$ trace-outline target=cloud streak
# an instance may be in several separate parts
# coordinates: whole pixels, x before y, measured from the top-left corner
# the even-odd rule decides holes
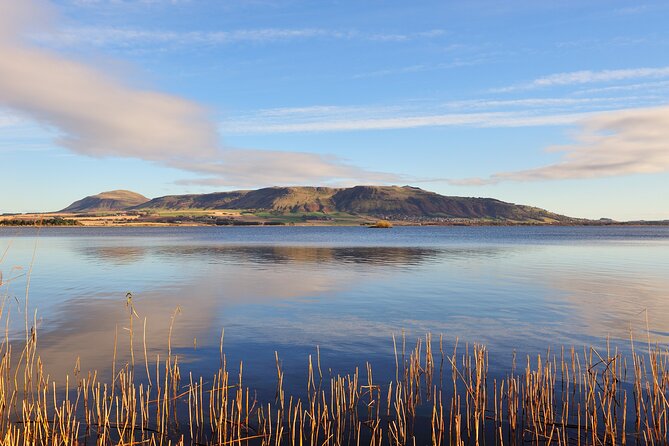
[[[21,124],[21,119],[17,116],[13,114],[9,113],[4,113],[0,110],[0,128],[5,128],[3,127],[12,128],[16,127]]]
[[[553,74],[535,79],[529,83],[496,89],[493,91],[502,92],[508,92],[520,90],[566,86],[618,81],[655,78],[664,78],[669,77],[669,66],[663,67],[646,67],[626,69],[593,71],[591,70],[585,70],[559,73]]]
[[[366,131],[400,129],[409,129],[429,127],[523,127],[574,124],[589,113],[570,113],[538,116],[524,113],[500,112],[489,112],[487,113],[461,113],[426,115],[421,115],[381,118],[341,119],[339,120],[267,124],[251,123],[224,123],[222,128],[231,133],[249,134],[254,133],[293,133]]]
[[[669,76],[669,67],[661,67],[659,68],[641,68],[614,70],[591,71],[589,70],[564,73],[560,73],[537,79],[530,84],[534,87],[542,87],[558,85],[566,85],[581,84],[645,78],[650,78],[665,77]]]
[[[448,180],[453,185],[482,185],[510,181],[532,181],[582,179],[639,174],[647,174],[669,172],[669,106],[625,110],[598,114],[583,119],[580,123],[580,130],[574,144],[549,147],[546,151],[563,153],[561,159],[555,163],[532,169],[496,173],[487,178],[474,178],[459,180]]]
[[[33,38],[44,44],[61,47],[85,45],[97,47],[117,47],[158,46],[186,47],[197,46],[215,46],[245,43],[270,43],[312,39],[359,40],[384,43],[408,42],[420,39],[432,39],[442,37],[447,32],[438,29],[420,32],[399,34],[379,33],[366,33],[356,30],[339,30],[316,28],[276,28],[242,29],[223,31],[184,31],[180,32],[161,30],[153,30],[111,27],[72,27],[33,34]]]
[[[231,134],[254,134],[338,132],[408,129],[427,127],[524,127],[574,124],[596,112],[643,106],[655,106],[660,102],[655,95],[648,96],[557,98],[548,97],[516,99],[485,99],[454,101],[443,103],[420,103],[416,105],[352,106],[321,106],[263,109],[233,117],[221,124],[222,131]]]
[[[388,173],[368,171],[349,164],[338,157],[309,153],[244,149],[246,150],[226,150],[220,162],[212,163],[192,163],[185,166],[188,170],[202,173],[206,177],[179,181],[179,183],[212,186],[224,186],[251,187],[266,183],[267,176],[271,176],[273,180],[272,184],[281,185],[319,185],[348,186],[362,183],[396,183],[405,180],[402,176]]]
[[[411,129],[434,127],[511,128],[516,127],[557,126],[577,124],[587,118],[602,112],[665,105],[664,96],[645,90],[642,94],[621,96],[567,97],[530,97],[514,99],[485,98],[443,102],[419,101],[413,103],[364,106],[320,105],[300,107],[271,108],[233,114],[224,122],[219,123],[224,133],[242,135],[259,134],[310,133],[350,132]]]
[[[214,177],[203,182],[231,185],[265,185],[292,183],[307,180],[317,182],[339,181],[345,179],[364,182],[369,173],[338,160],[321,155],[286,152],[226,150],[220,146],[217,126],[209,110],[199,104],[171,95],[133,87],[126,80],[115,77],[94,66],[74,60],[26,42],[25,35],[56,21],[56,15],[47,2],[40,0],[0,0],[0,105],[27,116],[56,131],[58,144],[78,154],[95,157],[131,157]],[[0,116],[0,126],[16,125],[15,117]],[[373,179],[377,174],[369,172]]]

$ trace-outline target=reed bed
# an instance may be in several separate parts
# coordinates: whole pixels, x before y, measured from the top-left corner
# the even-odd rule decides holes
[[[631,339],[631,353],[626,356],[614,349],[571,348],[526,358],[503,378],[491,378],[488,351],[484,345],[459,346],[457,341],[446,350],[443,337],[434,338],[429,334],[409,344],[405,336],[393,337],[395,371],[393,380],[377,381],[369,363],[344,375],[324,375],[319,353],[306,359],[306,390],[299,396],[285,394],[284,373],[279,355],[275,355],[277,384],[274,400],[259,401],[243,379],[244,364],[228,365],[221,338],[219,370],[210,377],[182,373],[179,356],[172,351],[170,338],[164,355],[149,359],[145,340],[146,327],[134,310],[130,294],[128,302],[131,353],[128,363],[114,364],[111,382],[100,382],[97,373],[76,371],[59,389],[46,373],[38,352],[38,335],[33,320],[20,347],[6,335],[0,347],[0,441],[3,446],[44,445],[303,445],[477,445],[499,446],[528,444],[567,446],[646,444],[663,446],[668,440],[669,352],[648,341],[639,346]]]

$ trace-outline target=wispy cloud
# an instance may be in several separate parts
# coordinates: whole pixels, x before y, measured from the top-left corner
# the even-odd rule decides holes
[[[430,71],[464,67],[478,65],[485,62],[485,58],[475,58],[470,60],[460,59],[456,59],[451,62],[431,64],[417,64],[406,66],[383,69],[356,74],[351,77],[354,79],[360,79],[380,77],[394,75],[398,75],[425,72]]]
[[[33,39],[40,43],[58,47],[85,45],[99,47],[155,46],[156,45],[178,47],[201,45],[215,46],[242,43],[266,43],[313,39],[363,40],[379,42],[403,42],[416,40],[437,38],[445,34],[444,30],[432,30],[420,32],[399,34],[391,33],[369,33],[351,29],[345,30],[314,28],[272,28],[207,31],[179,31],[138,29],[107,27],[72,27],[33,34]]]
[[[668,88],[669,90],[669,80],[664,80],[662,81],[643,82],[628,84],[616,85],[594,88],[587,88],[576,91],[572,94],[577,95],[590,95],[602,93],[610,93],[632,91],[657,92],[661,92],[665,93]]]
[[[58,135],[56,143],[78,154],[97,157],[131,157],[214,177],[204,181],[235,185],[267,185],[315,179],[321,182],[371,178],[382,178],[336,159],[320,155],[284,152],[226,150],[220,146],[218,130],[207,109],[199,104],[172,95],[132,87],[127,79],[120,79],[92,65],[70,59],[54,51],[49,51],[26,42],[23,35],[56,20],[48,2],[40,0],[0,0],[0,101],[0,105],[17,111],[53,129]],[[0,125],[15,125],[15,117],[0,117]]]
[[[232,134],[257,134],[312,132],[331,132],[404,129],[426,127],[454,127],[458,126],[481,127],[522,127],[573,124],[594,113],[604,110],[612,110],[640,106],[657,105],[661,99],[654,96],[628,96],[622,97],[564,98],[530,98],[505,100],[493,99],[463,100],[436,104],[432,103],[421,103],[415,106],[399,105],[371,106],[322,106],[287,108],[264,109],[234,117],[220,124],[224,132]]]
[[[578,179],[669,172],[669,107],[634,109],[603,113],[587,117],[580,122],[580,129],[575,144],[549,147],[547,151],[564,153],[558,162],[537,168],[518,171],[496,173],[486,178],[474,178],[448,181],[452,184],[463,185],[476,185],[491,184],[507,181],[528,181]]]
[[[653,5],[649,4],[641,5],[637,5],[615,9],[613,11],[614,14],[623,15],[632,15],[649,13],[653,14],[659,11],[664,11],[669,7],[665,4],[661,2]]]
[[[115,5],[132,4],[137,3],[150,5],[153,4],[159,4],[174,5],[186,3],[190,3],[192,0],[69,0],[73,3],[79,5],[88,5],[111,4]]]
[[[289,123],[266,124],[254,123],[224,123],[222,127],[226,131],[232,133],[269,133],[326,132],[361,131],[399,129],[405,129],[425,127],[461,127],[465,126],[480,127],[517,127],[571,124],[583,118],[585,114],[574,113],[538,116],[527,114],[504,112],[492,112],[488,113],[472,113],[393,117],[387,118],[347,119],[328,121]]]
[[[258,150],[226,150],[219,163],[191,163],[181,167],[203,174],[207,177],[180,181],[181,184],[195,184],[215,186],[251,187],[261,185],[311,185],[318,184],[339,186],[366,183],[394,183],[402,181],[402,176],[393,174],[365,170],[352,165],[337,157],[310,153]]]
[[[366,35],[363,34],[367,39],[376,41],[387,42],[400,42],[426,38],[433,38],[440,37],[446,34],[446,31],[441,29],[434,29],[431,30],[413,33],[377,33]]]
[[[654,77],[665,77],[669,76],[669,67],[661,67],[659,68],[641,68],[613,70],[592,71],[588,70],[555,74],[537,79],[530,84],[534,87],[539,87],[559,85],[566,85],[613,81]]]
[[[5,127],[15,127],[21,124],[22,120],[16,115],[8,112],[4,112],[0,110],[0,128]]]
[[[625,69],[593,71],[587,70],[559,73],[553,74],[535,79],[527,83],[492,90],[498,92],[507,92],[549,87],[577,85],[637,79],[654,78],[664,78],[669,77],[669,66],[664,67],[646,67]]]
[[[49,33],[42,33],[35,36],[38,41],[65,46],[73,45],[116,46],[142,44],[146,45],[165,44],[176,44],[181,46],[192,45],[218,45],[242,42],[257,42],[280,41],[320,37],[335,38],[346,38],[351,36],[347,33],[323,30],[314,28],[288,29],[275,28],[225,31],[203,32],[198,31],[186,32],[179,32],[160,30],[133,29],[100,27],[82,27],[78,28],[69,28]]]

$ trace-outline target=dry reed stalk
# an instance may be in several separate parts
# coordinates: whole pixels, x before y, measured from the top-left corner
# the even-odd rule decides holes
[[[5,316],[5,335],[0,344],[0,441],[3,446],[96,444],[101,445],[301,445],[408,445],[428,443],[435,445],[517,445],[523,443],[564,446],[590,446],[638,444],[665,445],[669,434],[669,351],[651,343],[641,352],[630,337],[629,376],[627,358],[607,341],[605,349],[566,349],[526,358],[524,370],[516,371],[515,364],[507,377],[489,379],[489,351],[481,345],[466,346],[460,354],[456,340],[452,355],[445,355],[443,337],[439,339],[440,362],[437,379],[432,335],[428,334],[408,350],[406,336],[402,332],[401,351],[393,335],[395,369],[394,380],[377,382],[371,363],[366,363],[362,380],[357,368],[352,374],[332,375],[324,381],[319,346],[316,351],[316,366],[308,357],[306,394],[302,397],[288,395],[284,389],[285,376],[279,355],[275,353],[277,386],[274,402],[259,403],[243,380],[243,363],[231,374],[223,349],[223,332],[220,340],[220,368],[209,380],[189,372],[182,386],[181,358],[172,351],[172,330],[179,308],[172,315],[165,357],[157,355],[154,368],[149,365],[145,318],[142,339],[146,377],[135,376],[133,345],[136,313],[129,298],[129,363],[118,365],[116,333],[111,383],[100,382],[96,372],[80,373],[78,361],[73,375],[66,377],[61,389],[45,372],[37,347],[36,315],[32,320],[16,361],[12,361],[13,348],[8,329],[9,310],[0,304],[0,319]],[[450,363],[452,385],[443,387],[443,361]]]

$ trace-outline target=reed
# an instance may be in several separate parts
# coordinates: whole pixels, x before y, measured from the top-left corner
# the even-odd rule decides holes
[[[133,323],[134,318],[140,320],[128,295],[130,361],[119,365],[114,358],[112,382],[100,382],[97,371],[82,373],[77,367],[61,389],[46,373],[38,352],[38,336],[34,317],[20,346],[10,342],[7,328],[0,349],[0,443],[5,446],[42,445],[273,445],[453,445],[498,446],[528,444],[566,446],[589,446],[639,444],[666,445],[669,437],[669,351],[648,341],[640,349],[631,338],[631,353],[627,357],[607,344],[606,350],[569,348],[525,358],[523,369],[490,379],[488,350],[482,345],[460,347],[456,339],[452,353],[446,353],[442,336],[436,341],[429,333],[407,349],[407,337],[402,333],[400,353],[397,339],[393,337],[396,370],[391,381],[377,381],[371,363],[346,375],[322,373],[319,348],[315,364],[310,356],[307,361],[306,392],[302,395],[288,395],[284,388],[284,370],[279,354],[275,353],[277,383],[274,401],[259,401],[244,380],[243,363],[231,367],[224,352],[222,333],[220,367],[212,376],[182,375],[179,356],[173,352],[170,338],[165,356],[147,357],[146,324]],[[134,332],[140,326],[144,365],[135,369]],[[0,317],[8,323],[7,305],[0,305]],[[178,315],[179,308],[172,315],[172,324]]]

